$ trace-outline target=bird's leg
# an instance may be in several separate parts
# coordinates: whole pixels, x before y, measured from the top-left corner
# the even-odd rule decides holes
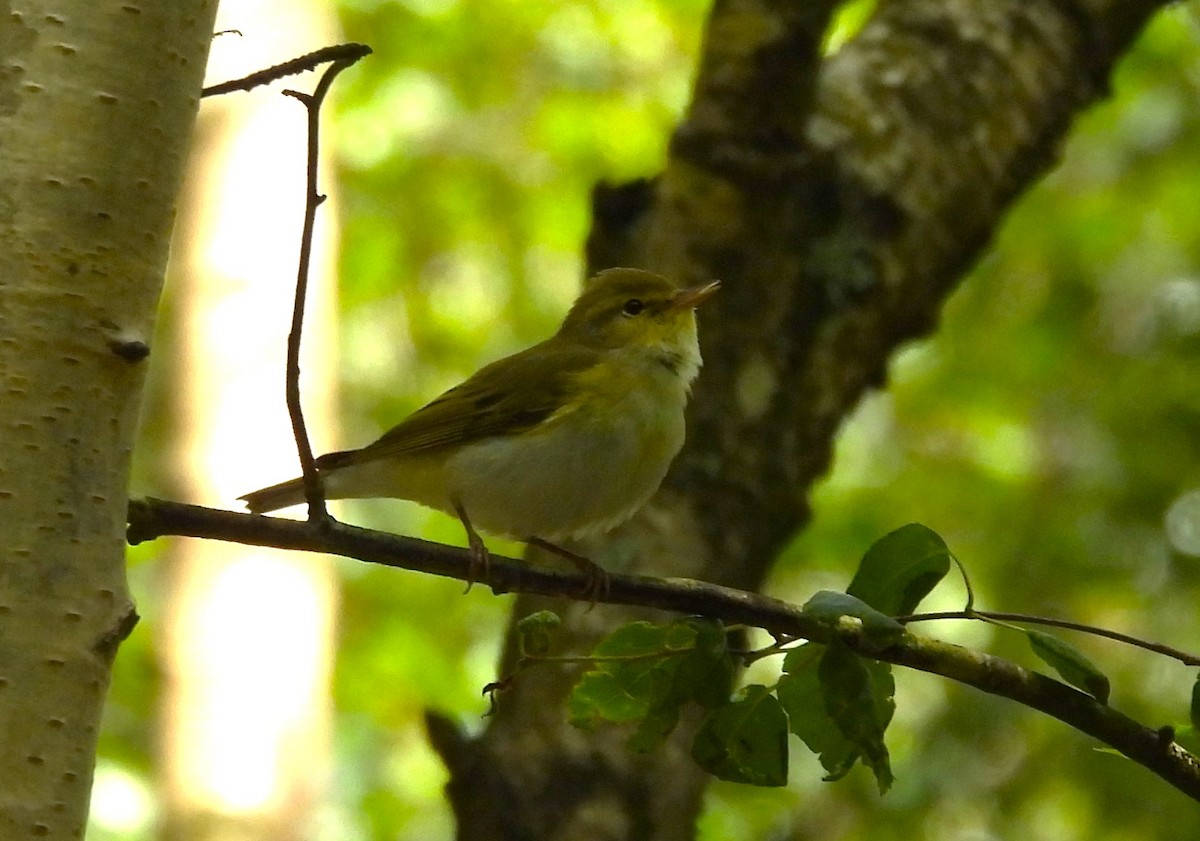
[[[589,577],[582,595],[589,596],[592,606],[601,598],[607,597],[610,586],[610,580],[607,571],[585,556],[571,551],[536,536],[532,536],[525,539],[526,544],[539,548],[568,560]]]
[[[466,531],[471,559],[467,580],[467,585],[464,593],[469,592],[477,578],[477,574],[482,570],[482,580],[490,583],[490,554],[483,540],[473,527],[463,505],[455,499],[454,504],[455,511]]]

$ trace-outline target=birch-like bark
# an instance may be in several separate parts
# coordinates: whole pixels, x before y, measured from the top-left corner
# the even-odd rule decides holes
[[[0,838],[81,838],[85,827],[99,720],[114,653],[136,618],[125,582],[123,561],[128,472],[145,366],[166,259],[171,226],[212,30],[216,0],[98,3],[11,0],[0,12],[0,359]]]

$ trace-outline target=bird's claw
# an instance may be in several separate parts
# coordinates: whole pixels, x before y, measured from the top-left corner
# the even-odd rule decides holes
[[[486,583],[490,583],[490,553],[483,541],[477,534],[471,534],[468,541],[469,545],[470,560],[464,594],[469,592],[478,579]]]
[[[581,594],[589,600],[589,611],[593,608],[599,600],[607,599],[611,586],[611,580],[606,570],[585,556],[569,550],[548,541],[535,537],[531,537],[526,542],[570,561],[573,565],[587,576],[586,582]]]

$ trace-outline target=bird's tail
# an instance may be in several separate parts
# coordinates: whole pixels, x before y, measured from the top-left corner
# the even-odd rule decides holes
[[[273,511],[303,502],[305,498],[303,478],[297,478],[251,492],[238,498],[245,502],[250,512],[257,514]]]
[[[305,496],[303,478],[298,477],[284,482],[256,490],[239,497],[244,502],[251,513],[258,514],[269,512],[304,502]],[[317,467],[324,473],[347,465],[352,462],[355,451],[344,451],[326,454],[316,460]]]

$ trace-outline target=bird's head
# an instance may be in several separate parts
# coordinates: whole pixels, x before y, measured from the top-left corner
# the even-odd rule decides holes
[[[687,379],[691,379],[699,365],[694,309],[718,290],[720,281],[713,281],[692,287],[680,288],[664,277],[644,270],[625,268],[614,268],[601,271],[590,279],[570,310],[559,331],[559,337],[603,350],[628,350],[635,353],[646,353],[669,367],[689,369]]]

